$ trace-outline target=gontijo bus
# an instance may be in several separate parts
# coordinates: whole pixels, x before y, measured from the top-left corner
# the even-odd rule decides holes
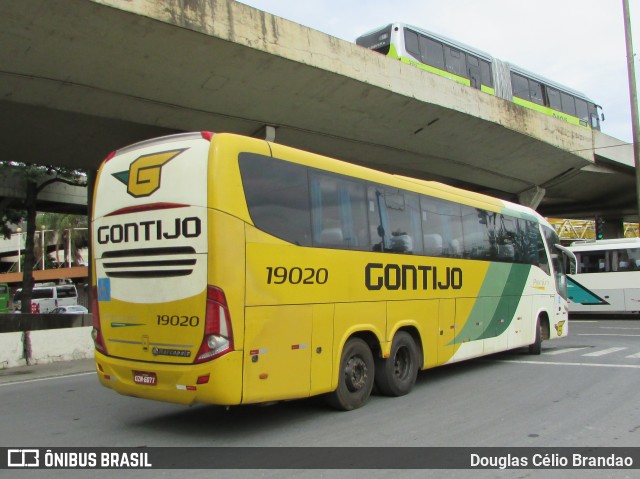
[[[553,228],[529,208],[437,183],[391,175],[265,141],[230,134],[190,133],[156,139],[120,149],[104,160],[97,177],[92,222],[95,265],[93,271],[95,356],[100,383],[122,394],[184,404],[201,403],[236,405],[326,395],[333,406],[347,411],[366,404],[375,382],[380,392],[397,397],[412,390],[418,370],[519,347],[540,353],[541,341],[568,335],[563,252]]]

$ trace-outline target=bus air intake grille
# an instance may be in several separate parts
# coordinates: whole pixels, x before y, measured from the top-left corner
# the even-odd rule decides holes
[[[193,271],[193,267],[197,261],[194,247],[163,247],[159,248],[144,248],[104,252],[101,259],[106,260],[103,265],[107,277],[118,278],[162,278],[184,276],[190,275]]]

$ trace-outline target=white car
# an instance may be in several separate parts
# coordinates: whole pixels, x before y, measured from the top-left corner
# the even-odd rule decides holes
[[[88,309],[86,307],[79,305],[73,305],[69,306],[62,306],[54,309],[49,312],[49,314],[84,314],[88,313]]]

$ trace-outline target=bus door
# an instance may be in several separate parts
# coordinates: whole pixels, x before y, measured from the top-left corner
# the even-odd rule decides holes
[[[456,325],[455,321],[456,313],[456,299],[440,299],[438,315],[439,319],[439,336],[437,361],[440,365],[445,363],[455,354],[455,347]]]
[[[555,310],[555,322],[558,336],[563,336],[563,326],[568,320],[568,280],[564,265],[568,263],[570,271],[575,271],[577,263],[575,255],[568,249],[556,243],[550,246],[551,256],[551,261],[555,274],[556,286],[557,292]],[[565,328],[564,334],[567,333]]]

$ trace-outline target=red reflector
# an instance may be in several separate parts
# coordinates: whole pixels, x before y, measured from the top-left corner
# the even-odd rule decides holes
[[[201,134],[202,138],[210,142],[214,134],[213,132],[206,131],[202,131]]]
[[[186,386],[186,389],[189,391],[193,391],[197,390],[197,387],[195,386]]]
[[[208,374],[198,377],[196,383],[199,384],[206,384],[209,382],[210,376],[211,375]]]

